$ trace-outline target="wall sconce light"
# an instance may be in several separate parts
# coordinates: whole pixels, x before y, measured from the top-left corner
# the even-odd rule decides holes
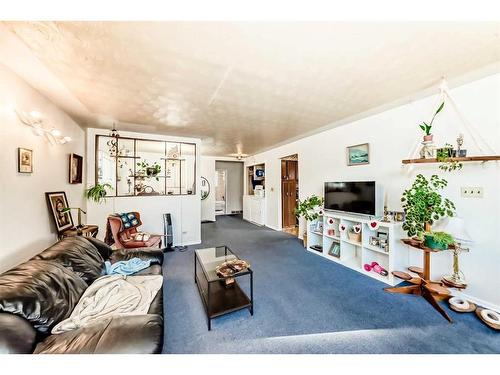
[[[17,115],[21,122],[33,128],[36,135],[41,136],[45,135],[50,142],[53,143],[62,145],[71,142],[71,137],[67,136],[63,136],[61,131],[55,128],[48,129],[44,128],[44,123],[42,114],[35,110],[33,110],[27,113],[15,111]]]

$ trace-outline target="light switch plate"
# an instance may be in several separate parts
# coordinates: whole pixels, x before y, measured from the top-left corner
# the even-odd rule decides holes
[[[483,188],[481,187],[461,187],[461,197],[466,198],[483,198]]]

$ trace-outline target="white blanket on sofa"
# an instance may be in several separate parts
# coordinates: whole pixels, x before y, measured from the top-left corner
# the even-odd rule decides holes
[[[80,300],[69,317],[56,325],[52,330],[52,334],[58,334],[76,329],[92,323],[104,318],[119,315],[137,315],[146,314],[152,302],[162,285],[163,279],[162,275],[139,276],[109,275],[99,278],[86,289]]]

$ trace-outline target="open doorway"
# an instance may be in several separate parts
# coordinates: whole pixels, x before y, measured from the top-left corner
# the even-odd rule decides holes
[[[295,214],[295,210],[298,204],[299,189],[298,160],[298,155],[294,154],[281,159],[281,185],[282,217],[282,230],[294,235],[298,237],[298,220]]]
[[[215,215],[222,215],[226,214],[227,202],[227,170],[223,169],[216,169],[215,174]]]

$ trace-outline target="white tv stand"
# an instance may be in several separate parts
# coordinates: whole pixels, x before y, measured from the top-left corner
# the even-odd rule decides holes
[[[369,225],[371,220],[365,216],[330,212],[326,212],[318,220],[323,222],[323,232],[317,232],[311,229],[311,225],[316,222],[307,222],[308,251],[343,265],[354,270],[390,285],[395,285],[401,281],[394,278],[391,271],[406,269],[409,263],[409,255],[407,247],[399,241],[406,236],[402,229],[402,223],[394,222],[380,222],[378,230],[372,230]],[[378,232],[387,234],[388,251],[370,244],[370,237],[376,237]],[[367,271],[362,267],[366,263],[370,264],[374,261],[387,270],[389,275],[383,276],[373,271]],[[361,224],[361,242],[356,242],[348,238],[348,230],[357,224]],[[335,242],[340,246],[339,258],[328,253]],[[315,250],[310,246],[322,245],[322,252]],[[346,228],[345,232],[340,233],[339,224],[343,224]],[[334,235],[328,235],[328,229],[334,229]],[[328,225],[328,218],[333,219],[334,225]]]

